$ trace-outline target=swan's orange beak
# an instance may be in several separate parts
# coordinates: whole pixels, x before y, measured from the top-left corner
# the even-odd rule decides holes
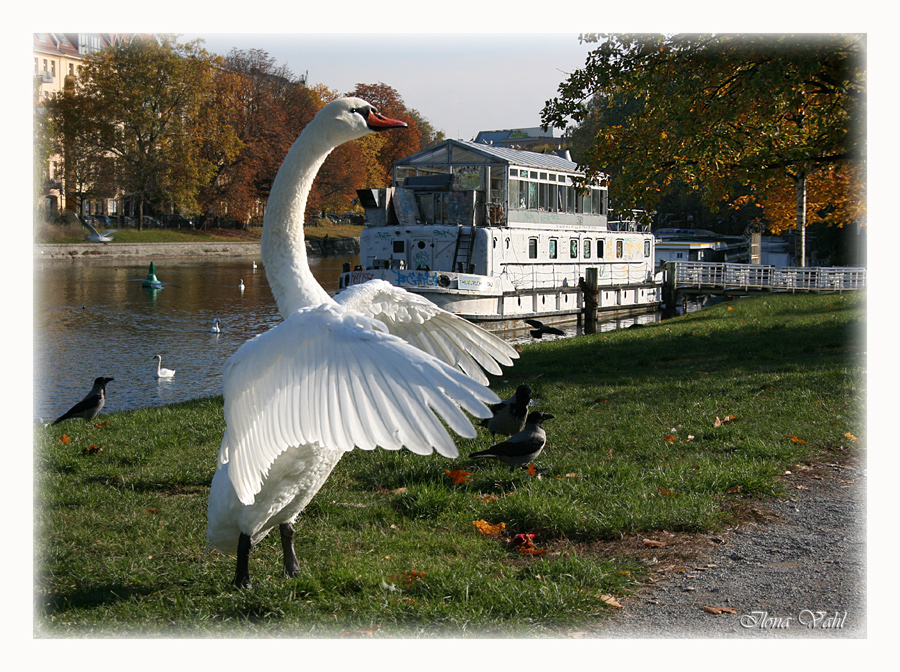
[[[374,111],[370,111],[367,117],[367,123],[369,128],[374,131],[381,131],[393,128],[401,128],[409,126],[406,122],[389,118]]]

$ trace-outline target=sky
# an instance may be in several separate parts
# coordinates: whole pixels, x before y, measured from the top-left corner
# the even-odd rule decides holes
[[[554,97],[560,84],[569,73],[583,66],[592,45],[579,43],[577,31],[561,33],[434,33],[430,34],[408,33],[311,33],[283,34],[261,33],[181,33],[181,41],[201,37],[206,49],[223,56],[233,49],[263,49],[280,65],[286,65],[296,76],[307,74],[309,85],[322,84],[342,95],[352,91],[357,84],[385,83],[397,90],[409,108],[417,109],[437,130],[443,131],[448,138],[472,140],[479,131],[536,127],[541,123],[540,113],[546,101]]]

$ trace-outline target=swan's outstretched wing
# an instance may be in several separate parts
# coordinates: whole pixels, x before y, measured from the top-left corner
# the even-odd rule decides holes
[[[382,322],[391,333],[447,363],[458,367],[470,377],[485,384],[489,381],[481,369],[496,375],[502,373],[499,364],[510,366],[519,355],[508,343],[466,320],[442,309],[423,297],[394,286],[384,280],[373,280],[344,289],[334,298],[338,303]]]
[[[332,303],[294,313],[276,327],[244,344],[225,364],[224,384],[226,431],[219,454],[220,463],[230,463],[228,472],[240,501],[251,505],[274,459],[290,446],[316,443],[340,450],[385,448],[392,449],[406,448],[420,454],[431,454],[433,449],[450,458],[459,455],[439,416],[459,435],[471,438],[477,434],[461,407],[476,417],[489,417],[490,411],[485,404],[498,402],[496,394],[457,370],[388,333],[378,322]]]

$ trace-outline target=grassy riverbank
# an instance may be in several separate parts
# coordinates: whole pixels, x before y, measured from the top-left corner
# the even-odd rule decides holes
[[[349,453],[297,523],[296,547],[303,571],[294,581],[281,578],[277,534],[269,536],[251,555],[252,591],[232,590],[233,557],[204,554],[206,497],[224,424],[220,398],[102,416],[96,427],[73,421],[35,431],[37,628],[40,636],[290,636],[552,635],[568,627],[583,628],[616,611],[607,601],[626,594],[658,568],[645,562],[655,554],[665,559],[666,548],[646,550],[643,539],[660,542],[723,530],[760,498],[780,495],[779,475],[807,461],[862,450],[865,443],[865,295],[785,295],[732,301],[698,313],[646,327],[526,346],[518,363],[492,386],[503,397],[524,381],[533,387],[540,408],[557,416],[547,423],[549,442],[535,475],[464,457],[493,443],[485,430],[474,440],[460,440],[459,460],[382,451]],[[535,534],[530,554],[507,542],[517,534]],[[481,522],[497,526],[494,535]]]
[[[139,231],[135,229],[122,229],[113,234],[114,243],[182,243],[253,242],[259,240],[262,232],[262,226],[245,229],[210,229],[204,230],[157,228],[149,228]],[[89,230],[81,226],[72,224],[63,226],[44,224],[36,237],[35,243],[82,244]],[[318,219],[318,225],[305,227],[304,232],[308,239],[324,238],[327,234],[331,239],[359,237],[362,227],[346,224],[336,224],[326,219]],[[98,230],[102,232],[107,227],[99,226]]]

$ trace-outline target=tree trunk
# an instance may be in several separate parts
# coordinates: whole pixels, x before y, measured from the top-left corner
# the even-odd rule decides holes
[[[807,176],[805,172],[800,172],[797,177],[796,184],[796,226],[800,239],[799,264],[802,268],[806,266],[806,179]]]
[[[137,228],[139,232],[143,230],[143,221],[144,203],[142,195],[140,195],[138,201],[138,209],[137,213],[138,217],[138,224]]]

